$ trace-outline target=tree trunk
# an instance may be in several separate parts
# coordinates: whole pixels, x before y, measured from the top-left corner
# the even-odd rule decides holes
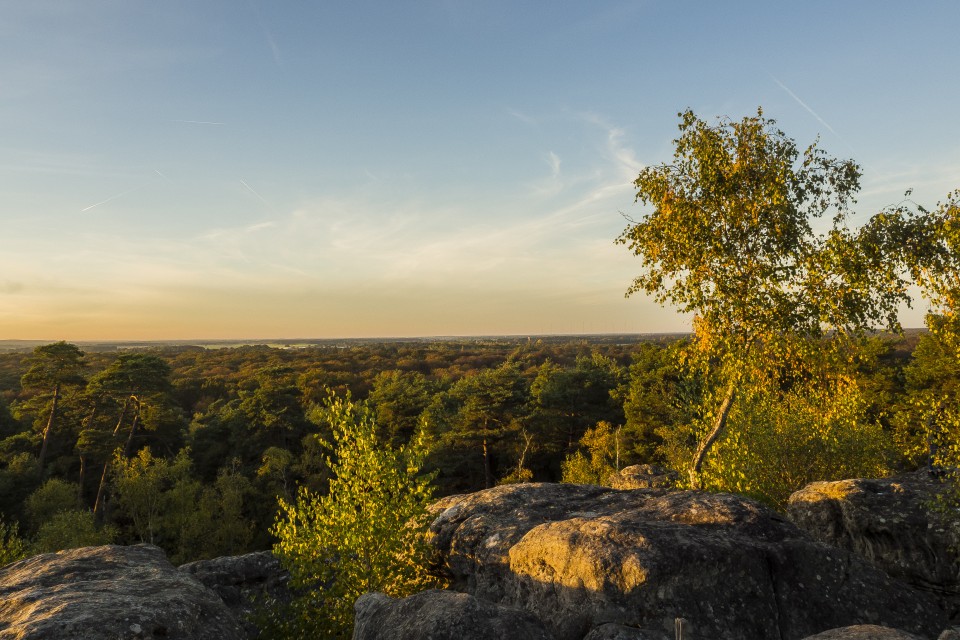
[[[132,451],[132,443],[137,430],[141,408],[141,404],[138,398],[134,398],[135,408],[131,429],[125,444],[123,452],[124,458],[129,458]]]
[[[78,489],[78,499],[82,504],[83,498],[83,491],[85,479],[86,469],[86,458],[85,454],[81,452],[79,456],[80,464],[79,478]]]
[[[38,466],[42,472],[50,438],[54,423],[60,395],[60,384],[58,381],[54,388],[54,392],[51,409],[46,427],[44,431],[41,449],[38,460]]]
[[[485,480],[485,487],[489,488],[493,486],[493,477],[492,473],[489,453],[486,439],[484,438],[482,443],[483,449],[484,470]]]
[[[101,477],[95,501],[93,513],[95,517],[100,516],[102,517],[104,494],[107,474],[109,466],[109,460],[104,463]]]
[[[695,454],[689,474],[692,489],[702,489],[700,474],[703,462],[708,452],[722,433],[726,425],[728,415],[736,394],[737,381],[735,378],[730,381],[713,428],[707,436],[700,444]]]
[[[110,461],[108,459],[104,464],[98,488],[94,506],[94,516],[102,515],[105,488],[107,475]],[[113,433],[114,437],[121,427],[130,403],[130,397],[127,397]],[[136,425],[134,421],[134,430]],[[129,437],[127,444],[129,446]]]

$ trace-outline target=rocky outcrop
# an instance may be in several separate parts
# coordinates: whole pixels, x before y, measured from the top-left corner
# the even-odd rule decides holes
[[[229,556],[192,562],[179,566],[180,571],[191,575],[217,594],[234,613],[244,626],[248,637],[258,637],[259,631],[251,621],[251,616],[260,608],[287,604],[293,599],[288,584],[291,576],[269,550],[237,556]]]
[[[639,464],[626,467],[608,478],[607,483],[611,488],[622,489],[671,488],[675,487],[679,479],[679,474],[674,471],[648,464]]]
[[[803,640],[926,640],[925,638],[899,630],[875,625],[855,625],[841,628],[828,630],[808,637]]]
[[[112,640],[134,638],[160,638],[182,640],[245,637],[238,620],[218,596],[189,574],[179,571],[168,562],[163,551],[150,545],[122,546],[109,545],[83,548],[45,554],[22,560],[0,569],[0,637],[21,640]]]
[[[355,605],[355,617],[354,640],[419,640],[426,638],[435,640],[554,640],[534,616],[519,610],[479,600],[467,594],[440,590],[429,590],[398,600],[379,593],[367,594],[358,599]]]
[[[446,500],[431,529],[435,546],[454,589],[497,604],[521,608],[535,615],[558,640],[580,640],[589,634],[606,633],[595,637],[672,638],[676,617],[687,619],[690,638],[794,640],[829,629],[856,624],[880,624],[934,637],[946,626],[946,617],[931,597],[900,583],[848,551],[817,543],[776,513],[752,501],[731,495],[657,489],[622,491],[592,486],[535,483],[503,486]]]
[[[957,519],[945,519],[933,506],[943,484],[925,470],[895,478],[883,479],[860,479],[811,483],[791,496],[788,509],[790,519],[817,540],[855,552],[890,574],[920,589],[936,593],[956,617],[960,608],[960,533]]]

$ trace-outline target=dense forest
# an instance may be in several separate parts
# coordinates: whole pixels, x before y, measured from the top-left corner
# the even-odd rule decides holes
[[[17,535],[33,552],[107,541],[127,543],[146,541],[160,545],[178,562],[269,547],[279,499],[290,502],[301,484],[323,495],[330,478],[324,442],[330,440],[331,426],[323,409],[333,396],[367,402],[374,415],[380,441],[399,446],[423,429],[436,495],[472,491],[504,482],[557,481],[603,482],[610,473],[633,463],[655,463],[682,469],[696,442],[693,426],[707,390],[679,359],[687,337],[619,341],[495,339],[285,349],[262,346],[216,349],[177,347],[87,352],[63,342],[0,356],[0,504],[5,536]],[[864,470],[880,473],[926,465],[931,431],[918,422],[918,398],[951,393],[958,379],[955,364],[931,333],[876,336],[860,341],[851,375],[858,393],[848,411],[837,411],[835,398],[807,398],[807,408],[791,407],[792,420],[759,424],[757,405],[738,417],[738,462],[735,481],[714,468],[712,486],[744,492],[776,505],[806,480]]]

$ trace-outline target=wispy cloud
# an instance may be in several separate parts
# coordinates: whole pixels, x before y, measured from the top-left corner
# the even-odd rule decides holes
[[[507,108],[507,113],[514,118],[526,124],[531,125],[535,125],[539,124],[538,120],[531,116],[517,109],[513,108]]]

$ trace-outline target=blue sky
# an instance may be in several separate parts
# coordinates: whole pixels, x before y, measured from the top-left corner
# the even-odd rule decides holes
[[[639,217],[630,183],[643,166],[670,160],[678,112],[690,106],[700,117],[744,117],[760,107],[803,146],[817,137],[832,155],[855,158],[864,168],[858,220],[899,199],[908,187],[917,201],[930,206],[960,186],[959,50],[960,4],[946,2],[838,2],[530,1],[323,2],[86,0],[79,2],[5,2],[0,37],[0,338],[83,339],[258,338],[684,331],[688,320],[643,298],[623,296],[640,262],[612,242],[626,224],[620,212]],[[903,320],[916,327],[922,319],[921,304]]]

